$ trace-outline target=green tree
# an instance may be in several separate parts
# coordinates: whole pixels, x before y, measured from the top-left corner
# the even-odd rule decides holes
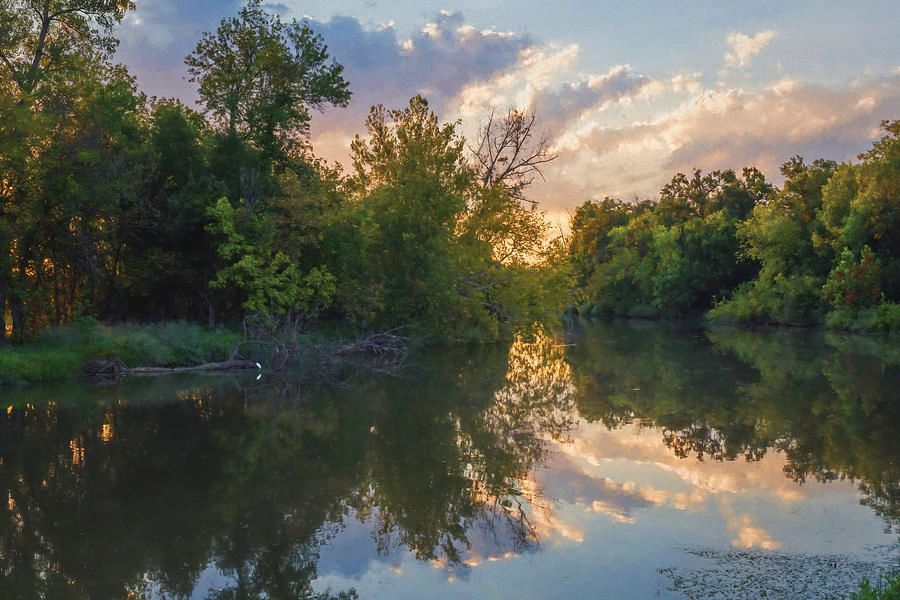
[[[285,252],[274,249],[273,242],[275,231],[265,219],[245,209],[236,210],[226,198],[222,198],[208,211],[212,220],[209,231],[223,238],[217,249],[226,266],[218,272],[210,287],[217,289],[238,288],[244,295],[243,308],[251,314],[273,317],[304,317],[327,307],[334,292],[334,279],[326,270],[315,268],[303,275],[293,260]]]
[[[145,133],[147,160],[137,201],[127,205],[118,232],[121,268],[116,277],[116,297],[112,303],[112,315],[117,318],[166,319],[178,318],[205,319],[209,325],[215,325],[218,316],[227,306],[227,295],[211,294],[208,285],[221,265],[212,236],[205,230],[209,220],[207,209],[228,191],[210,172],[208,142],[211,132],[203,116],[176,101],[162,100],[152,104]]]
[[[580,289],[582,312],[604,312],[637,316],[678,316],[709,308],[716,298],[729,294],[734,287],[753,278],[757,266],[741,254],[737,230],[740,220],[771,196],[772,188],[757,169],[744,169],[741,178],[732,171],[715,171],[705,175],[696,170],[691,177],[678,173],[661,191],[659,201],[630,205],[611,199],[596,203],[587,203],[578,209],[573,217],[570,250]]]
[[[465,299],[458,289],[458,274],[465,272],[463,264],[467,258],[456,240],[457,225],[466,208],[467,198],[472,189],[473,174],[464,157],[464,141],[457,135],[454,124],[441,124],[423,97],[412,98],[407,108],[389,111],[381,106],[373,107],[366,122],[368,137],[356,137],[351,146],[351,157],[355,169],[350,186],[366,221],[371,221],[376,232],[372,237],[372,247],[367,250],[372,268],[381,284],[380,291],[384,322],[392,326],[411,324],[420,319],[430,331],[442,333],[466,312],[463,306]]]
[[[104,72],[106,61],[116,46],[110,30],[132,6],[130,1],[88,0],[8,0],[0,3],[0,102],[4,109],[3,148],[0,152],[3,174],[0,240],[3,246],[0,279],[0,312],[5,313],[8,302],[12,319],[13,336],[22,339],[46,320],[40,305],[46,305],[49,282],[41,281],[43,268],[53,263],[42,248],[55,232],[41,228],[59,220],[46,206],[46,192],[69,173],[68,164],[61,169],[51,155],[78,134],[73,128],[80,119],[74,115],[99,108],[88,99],[96,96],[97,84],[108,75],[111,82],[119,77],[114,71]],[[56,320],[62,317],[57,302]],[[36,291],[45,298],[34,298]],[[1,334],[5,338],[5,326]]]
[[[896,301],[900,300],[900,225],[900,121],[882,123],[884,136],[875,141],[871,149],[860,155],[861,164],[842,166],[823,190],[822,219],[828,230],[827,238],[837,258],[845,247],[858,254],[866,245],[873,251],[882,265],[883,273],[881,284],[889,300]]]
[[[0,72],[5,72],[23,94],[31,94],[41,87],[46,93],[70,76],[67,67],[69,62],[83,56],[99,53],[103,56],[110,56],[118,43],[111,30],[135,4],[130,0],[4,0],[0,5]]]
[[[251,204],[260,188],[266,194],[270,169],[274,166],[282,169],[305,153],[311,117],[310,110],[323,110],[327,105],[346,106],[350,99],[349,85],[342,77],[343,67],[331,59],[322,38],[314,33],[307,23],[285,22],[265,11],[260,0],[249,0],[237,16],[223,19],[215,33],[206,33],[186,60],[193,82],[197,82],[199,95],[207,113],[225,137],[218,151],[232,156],[241,170],[238,192]],[[241,140],[251,146],[252,152],[241,152]]]
[[[745,255],[760,265],[758,278],[740,286],[731,299],[718,305],[709,315],[716,320],[743,321],[788,324],[811,324],[820,322],[823,316],[821,288],[831,268],[831,250],[813,241],[827,229],[820,218],[823,204],[823,188],[837,170],[837,163],[820,159],[808,164],[798,155],[783,165],[781,170],[786,180],[781,190],[756,206],[750,216],[739,225],[738,234],[744,245]]]

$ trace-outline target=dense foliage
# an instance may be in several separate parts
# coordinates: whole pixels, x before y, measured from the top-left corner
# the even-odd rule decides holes
[[[900,121],[884,122],[884,134],[854,165],[818,160],[808,163],[798,156],[783,164],[784,185],[776,189],[756,169],[745,169],[741,177],[730,171],[675,176],[661,191],[659,201],[628,204],[612,199],[584,204],[574,213],[570,253],[578,280],[582,312],[638,316],[682,316],[708,310],[713,321],[792,325],[826,324],[834,328],[900,331],[900,186]]]
[[[854,165],[794,158],[783,166],[785,182],[778,190],[756,169],[675,175],[655,203],[589,202],[575,212],[568,246],[550,236],[545,218],[528,197],[528,186],[554,156],[535,128],[535,116],[515,110],[489,118],[470,145],[459,135],[457,123],[441,123],[421,96],[396,110],[374,106],[366,122],[367,134],[352,143],[350,172],[316,158],[308,136],[313,112],[348,106],[352,93],[341,66],[306,22],[285,22],[254,0],[202,37],[186,60],[187,71],[198,88],[200,111],[171,99],[147,99],[125,67],[113,63],[114,27],[133,6],[126,0],[10,0],[0,3],[0,251],[0,342],[36,339],[43,330],[89,317],[105,321],[187,320],[260,326],[270,331],[297,331],[317,320],[340,320],[362,329],[406,327],[421,335],[448,341],[495,339],[521,324],[559,313],[568,301],[574,272],[580,311],[637,316],[678,316],[706,311],[713,320],[893,330],[900,328],[900,191],[900,122],[885,123],[885,135]]]
[[[15,0],[0,3],[0,276],[0,339],[33,340],[45,329],[89,317],[107,321],[150,321],[180,319],[217,324],[253,321],[275,331],[302,328],[317,319],[342,319],[366,329],[406,326],[423,335],[449,340],[492,338],[546,312],[559,312],[566,288],[564,252],[547,240],[543,216],[524,196],[530,173],[552,158],[523,115],[515,111],[490,123],[481,145],[501,128],[518,147],[535,150],[497,174],[458,136],[456,123],[441,124],[421,97],[399,111],[373,107],[366,137],[354,142],[351,174],[316,158],[308,138],[312,112],[347,106],[351,87],[324,42],[305,22],[286,22],[266,11],[260,0],[249,0],[237,16],[224,18],[216,31],[204,34],[186,60],[188,74],[198,87],[200,111],[170,99],[147,99],[125,68],[112,62],[114,27],[133,6],[127,1]]]

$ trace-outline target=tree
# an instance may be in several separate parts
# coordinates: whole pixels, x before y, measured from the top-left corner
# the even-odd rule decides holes
[[[0,101],[6,109],[2,134],[6,139],[0,157],[4,171],[0,231],[3,260],[0,284],[0,312],[4,312],[8,300],[12,319],[13,336],[21,339],[42,320],[28,318],[28,305],[37,310],[50,303],[56,304],[55,317],[60,315],[56,298],[47,298],[51,285],[44,279],[47,266],[57,275],[66,269],[57,267],[43,249],[54,237],[51,221],[58,223],[59,211],[48,210],[49,189],[66,199],[70,190],[53,187],[72,175],[71,153],[61,170],[50,167],[63,157],[62,148],[75,139],[86,140],[89,132],[77,129],[80,119],[97,121],[103,111],[90,98],[97,95],[104,79],[121,81],[120,72],[106,67],[106,61],[117,44],[110,31],[133,5],[129,0],[5,0],[0,3]],[[85,253],[82,265],[91,263]],[[69,145],[69,151],[76,152],[76,146]],[[85,159],[91,156],[89,152],[79,156]],[[44,298],[33,297],[33,291]]]
[[[432,331],[440,331],[460,313],[463,298],[457,289],[457,274],[462,271],[461,263],[466,257],[456,239],[457,225],[466,208],[466,201],[472,189],[472,173],[464,157],[464,141],[456,134],[455,124],[441,124],[424,98],[417,96],[411,99],[407,108],[387,111],[382,105],[373,107],[366,122],[367,138],[356,136],[351,146],[351,157],[355,170],[350,183],[352,194],[366,217],[377,229],[368,253],[377,281],[382,281],[384,319],[392,325],[408,324],[414,319],[422,319]]]
[[[263,164],[272,163],[283,165],[286,160],[300,156],[309,130],[310,109],[322,110],[329,105],[344,107],[350,100],[349,84],[342,77],[343,66],[330,59],[325,42],[305,23],[294,21],[286,23],[266,12],[260,0],[249,0],[237,16],[223,19],[215,33],[205,33],[193,52],[186,59],[192,81],[199,84],[199,96],[208,114],[226,135],[241,137],[259,151]]]
[[[462,225],[463,234],[487,243],[493,250],[493,257],[499,264],[532,262],[539,259],[549,240],[548,224],[544,213],[538,210],[538,203],[525,194],[537,176],[542,177],[541,167],[555,160],[556,156],[549,151],[547,138],[536,131],[536,116],[510,107],[505,117],[497,117],[493,111],[487,121],[480,127],[476,145],[470,147],[469,152],[478,192],[471,194],[466,217]]]
[[[838,166],[835,162],[819,159],[807,164],[801,156],[794,156],[780,168],[786,180],[782,189],[757,205],[750,216],[738,225],[738,234],[744,247],[744,255],[759,264],[759,274],[756,279],[739,287],[729,301],[721,303],[710,315],[714,319],[788,324],[811,324],[821,320],[823,311],[821,290],[832,264],[831,249],[814,242],[826,229],[821,220],[824,186],[834,175]]]
[[[216,289],[238,288],[244,295],[243,308],[251,315],[275,318],[287,317],[289,321],[296,322],[326,307],[334,293],[334,279],[326,270],[314,268],[304,275],[297,267],[294,260],[284,252],[273,248],[274,231],[266,220],[252,212],[236,210],[227,199],[222,198],[208,211],[212,220],[209,231],[223,238],[217,250],[226,265],[209,285]]]
[[[229,295],[210,293],[208,283],[221,266],[212,235],[206,229],[209,219],[207,209],[226,193],[225,186],[210,174],[208,141],[210,129],[203,116],[176,101],[160,100],[152,103],[145,132],[145,168],[141,173],[141,186],[135,202],[125,205],[117,234],[121,267],[116,277],[116,299],[110,304],[113,318],[167,319],[178,318],[205,319],[210,326],[216,323],[218,314],[228,305]]]
[[[824,242],[830,245],[835,257],[839,257],[845,247],[858,254],[867,246],[874,252],[883,269],[882,285],[890,300],[900,301],[900,208],[900,121],[886,121],[882,123],[885,136],[875,141],[871,149],[859,156],[861,163],[853,165],[842,165],[824,188],[820,218],[824,223],[828,233],[821,236]]]
[[[477,138],[478,144],[470,149],[474,158],[478,180],[483,188],[503,186],[513,198],[522,202],[534,202],[525,197],[525,191],[533,182],[536,177],[543,178],[542,167],[556,159],[557,155],[550,152],[548,138],[535,130],[537,116],[511,107],[505,116],[499,117],[492,111],[487,121],[480,127]]]
[[[65,63],[76,56],[98,52],[105,56],[111,55],[118,43],[112,35],[112,29],[135,4],[130,0],[3,0],[0,4],[0,72],[5,72],[22,93],[29,94],[42,82],[51,80],[55,75],[66,78]]]
[[[773,189],[757,169],[745,169],[740,177],[730,170],[712,172],[705,175],[696,169],[690,177],[678,172],[662,189],[658,203],[645,202],[629,205],[613,199],[584,204],[575,212],[569,253],[575,266],[583,302],[582,310],[641,316],[680,316],[692,311],[708,309],[717,297],[730,293],[736,286],[753,278],[758,267],[740,253],[740,243],[736,233],[739,221],[771,196]]]

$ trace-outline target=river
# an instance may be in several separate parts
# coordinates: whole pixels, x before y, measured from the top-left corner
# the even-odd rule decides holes
[[[289,377],[178,376],[0,390],[0,592],[1,598],[461,598],[840,598],[863,577],[874,579],[900,566],[900,344],[899,340],[790,330],[708,330],[645,322],[594,323],[553,334],[538,331],[497,347],[419,350],[399,373],[355,373],[338,382],[291,382]]]

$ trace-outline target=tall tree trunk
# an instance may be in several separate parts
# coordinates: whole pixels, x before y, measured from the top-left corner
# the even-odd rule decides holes
[[[54,274],[53,283],[53,300],[55,321],[55,325],[60,326],[63,322],[64,318],[63,316],[58,274]]]
[[[21,89],[25,92],[29,94],[33,91],[36,83],[36,77],[39,70],[41,61],[44,55],[45,47],[48,34],[52,19],[49,13],[49,3],[45,3],[41,23],[41,28],[30,68],[27,73],[25,81],[19,84]]]

